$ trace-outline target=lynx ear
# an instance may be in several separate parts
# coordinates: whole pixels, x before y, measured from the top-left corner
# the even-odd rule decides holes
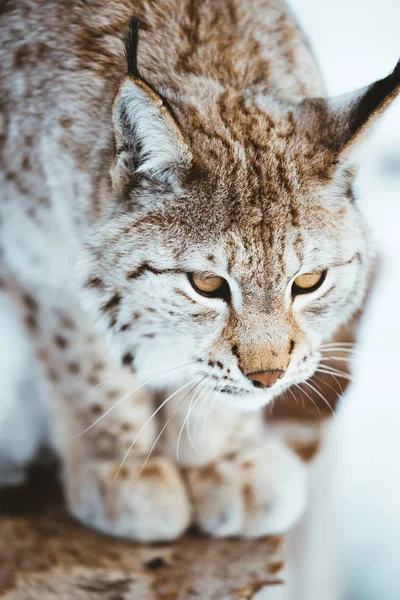
[[[150,177],[168,181],[182,168],[190,163],[191,155],[178,126],[162,99],[138,74],[136,63],[138,32],[137,20],[135,19],[127,36],[126,49],[128,68],[128,75],[122,82],[113,104],[113,119],[117,156],[112,174],[114,183],[117,187],[125,178],[133,173],[144,174]]]
[[[317,125],[322,139],[335,153],[340,163],[346,162],[347,159],[363,140],[365,135],[369,132],[379,117],[400,92],[400,60],[393,72],[386,77],[352,93],[337,97],[328,100],[312,98],[302,101],[306,123]]]
[[[187,165],[191,157],[187,146],[184,141],[181,133],[173,118],[161,99],[142,80],[128,76],[123,82],[114,102],[113,111],[113,119],[117,151],[118,155],[123,154],[123,162],[125,166],[129,163],[137,173],[146,173],[151,176],[165,176],[167,171],[176,169]]]
[[[375,123],[377,119],[397,96],[400,91],[400,59],[393,72],[386,77],[366,87],[344,96],[336,98],[330,101],[331,110],[337,115],[339,127],[342,128],[342,137],[341,142],[342,146],[340,154],[346,155],[354,146],[361,142],[365,134]]]

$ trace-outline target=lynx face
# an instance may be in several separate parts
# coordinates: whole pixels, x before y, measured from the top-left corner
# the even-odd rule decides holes
[[[113,104],[117,155],[111,171],[114,189],[113,211],[87,244],[84,273],[84,289],[105,323],[115,355],[135,370],[142,379],[165,385],[166,379],[156,375],[169,370],[171,382],[191,380],[220,394],[221,399],[244,410],[260,407],[287,388],[310,377],[318,366],[320,345],[359,308],[365,292],[370,260],[366,229],[351,194],[352,164],[348,154],[370,119],[388,101],[388,86],[379,87],[380,81],[341,104],[316,98],[291,105],[280,105],[265,98],[243,98],[223,92],[205,112],[190,102],[175,102],[173,115],[160,98],[134,73],[125,79]]]
[[[352,209],[346,211],[348,221],[352,220],[358,235],[352,237],[347,224],[338,218],[337,227],[343,226],[343,239],[330,238],[311,228],[304,232],[304,251],[300,254],[294,249],[295,229],[287,231],[288,239],[282,257],[271,249],[266,251],[262,228],[258,227],[252,234],[238,225],[228,234],[205,244],[187,238],[187,248],[178,259],[173,257],[173,244],[161,226],[152,225],[140,236],[132,232],[128,255],[143,255],[143,261],[127,271],[128,256],[121,260],[125,267],[118,273],[121,283],[102,306],[109,320],[115,344],[125,364],[130,364],[147,379],[149,374],[161,372],[180,364],[190,362],[185,368],[170,372],[174,382],[182,377],[203,381],[201,385],[221,393],[221,397],[245,409],[259,407],[289,386],[311,376],[318,364],[320,344],[360,305],[365,287],[368,261],[365,241]],[[309,293],[297,293],[294,282],[305,273],[317,273],[323,280],[319,287]],[[203,280],[221,278],[224,289],[220,296],[205,295],[191,280],[199,277]],[[262,383],[252,375],[266,371],[279,376],[263,389]]]

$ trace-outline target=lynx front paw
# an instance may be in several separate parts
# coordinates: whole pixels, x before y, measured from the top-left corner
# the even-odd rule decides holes
[[[115,476],[118,465],[109,463],[90,465],[79,469],[79,473],[70,474],[67,481],[67,495],[70,511],[80,521],[107,534],[148,542],[173,540],[184,532],[190,522],[191,511],[185,487],[178,469],[168,458],[152,458],[137,478],[137,474],[144,461],[131,461],[122,468],[117,478]]]
[[[254,537],[285,532],[298,520],[304,508],[306,496],[306,469],[297,457],[277,440],[272,440],[262,446],[254,448],[234,457],[221,460],[206,468],[188,470],[188,480],[194,508],[194,521],[205,532],[218,537],[238,535],[249,537]]]

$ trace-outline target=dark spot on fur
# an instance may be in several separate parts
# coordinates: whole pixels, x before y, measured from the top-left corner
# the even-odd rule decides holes
[[[80,366],[78,362],[72,361],[68,363],[67,366],[68,371],[72,374],[78,374],[80,371]]]
[[[221,361],[218,361],[216,362],[217,366],[221,369],[223,369],[223,365]]]
[[[118,474],[118,478],[125,479],[127,479],[129,475],[129,473],[128,469],[124,466],[119,470]],[[114,596],[113,596],[111,600],[114,600]],[[122,599],[123,599],[122,595],[121,598]]]
[[[209,359],[208,364],[210,367],[214,367],[215,364],[214,361],[210,360]]]
[[[321,316],[323,314],[327,312],[329,312],[330,308],[329,306],[312,306],[308,308],[307,307],[306,312],[307,312],[317,316]],[[331,302],[330,305],[334,304],[334,302]]]
[[[118,307],[121,302],[121,295],[117,292],[115,292],[111,298],[103,305],[102,309],[104,312],[108,312],[114,308]]]
[[[163,473],[161,467],[156,464],[149,464],[145,466],[145,467],[142,471],[141,475],[147,477],[160,477]]]
[[[58,382],[60,379],[59,375],[58,374],[53,368],[49,368],[48,370],[47,368],[47,376],[50,380],[54,382]]]
[[[134,358],[131,352],[128,352],[124,354],[122,358],[122,364],[125,366],[132,366],[132,365]]]
[[[53,338],[55,344],[61,349],[65,349],[69,344],[68,340],[63,336],[59,334],[55,334]]]
[[[67,317],[62,317],[60,320],[61,325],[64,329],[73,330],[75,329],[75,324],[73,320],[71,318]]]
[[[29,60],[31,52],[29,47],[28,44],[24,44],[17,49],[14,54],[14,68],[19,69],[25,66],[26,66],[28,60]]]
[[[100,415],[103,411],[103,409],[100,404],[96,403],[97,404],[93,404],[90,408],[91,414],[94,416]]]
[[[168,565],[163,557],[154,557],[146,562],[145,565],[146,568],[152,570],[157,570],[166,566]]]
[[[85,284],[85,287],[90,288],[96,288],[101,289],[105,288],[104,281],[98,277],[89,277]]]
[[[155,313],[156,311],[154,308],[150,307],[149,308],[148,306],[147,311],[151,313]]]
[[[27,156],[26,155],[23,159],[22,163],[21,165],[22,169],[27,171],[30,170],[31,166],[29,157]]]
[[[290,212],[292,225],[295,227],[297,227],[299,223],[299,218],[298,211],[294,204],[295,203],[290,202],[289,206],[289,210]]]
[[[61,117],[59,121],[60,125],[63,129],[68,130],[71,128],[72,124],[72,119],[68,117]]]
[[[177,294],[183,297],[187,300],[192,304],[197,304],[197,302],[191,298],[187,293],[182,290],[178,288],[173,288],[173,291]]]
[[[47,362],[48,358],[48,354],[47,351],[42,348],[40,348],[37,353],[37,356],[39,360],[43,362]]]
[[[132,423],[131,423],[126,422],[121,424],[121,431],[126,432],[132,431],[133,427]]]
[[[126,331],[130,329],[131,325],[129,323],[122,325],[120,328],[120,332]]]
[[[224,455],[224,459],[230,461],[235,460],[237,456],[237,453],[233,452],[231,452]]]
[[[42,60],[48,50],[48,46],[43,42],[37,42],[36,47],[36,57],[38,60]]]
[[[96,374],[92,374],[87,377],[87,383],[92,386],[97,386],[100,382],[100,381]]]
[[[295,345],[295,341],[293,340],[291,340],[289,346],[289,356],[291,355],[294,349]]]
[[[240,462],[240,467],[245,469],[249,469],[253,467],[254,467],[254,461],[248,459]]]
[[[143,334],[141,337],[143,338],[152,339],[156,336],[155,335],[154,333],[146,333],[148,334]]]
[[[32,295],[26,294],[23,299],[25,305],[30,311],[35,312],[38,310],[38,305],[37,301],[31,296]]]
[[[117,437],[115,433],[111,433],[110,431],[102,430],[97,435],[95,449],[94,447],[95,456],[99,459],[106,459],[108,460],[115,457],[117,445]]]
[[[25,317],[25,323],[29,329],[34,330],[36,330],[38,327],[37,319],[32,315],[30,314]]]
[[[113,400],[119,397],[121,393],[119,390],[112,389],[107,391],[106,394],[107,399],[112,400]]]
[[[269,574],[274,575],[275,575],[284,568],[284,562],[281,560],[278,561],[270,563],[267,568]]]
[[[93,365],[93,369],[97,371],[99,371],[105,369],[106,365],[107,364],[103,361],[99,360],[98,361],[94,361]]]
[[[134,312],[136,313],[133,313],[132,318],[136,320],[138,320],[141,316],[142,315],[138,312]]]
[[[234,356],[239,360],[240,360],[239,349],[237,344],[233,344],[235,345],[232,345],[231,350]]]
[[[168,273],[176,273],[180,271],[173,269],[158,269],[147,263],[143,263],[131,271],[127,273],[126,278],[129,280],[133,280],[141,277],[144,273],[149,272],[158,275]]]

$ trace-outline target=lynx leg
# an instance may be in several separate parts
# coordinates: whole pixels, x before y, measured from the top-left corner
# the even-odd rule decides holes
[[[53,303],[39,294],[20,293],[20,303],[26,325],[34,341],[41,371],[51,399],[56,439],[63,467],[63,478],[68,506],[73,515],[79,520],[108,534],[148,541],[172,539],[182,533],[189,523],[190,509],[184,484],[178,469],[170,459],[155,456],[147,464],[140,477],[136,477],[156,434],[157,425],[154,418],[146,425],[153,411],[153,400],[149,391],[143,387],[137,390],[136,379],[128,369],[116,366],[110,358],[103,340],[100,336],[93,335],[91,325],[75,304],[66,297],[61,305],[58,297]],[[143,429],[123,467],[116,476],[122,459],[135,437]]]
[[[181,403],[182,398],[176,398],[177,410],[170,406],[171,423],[168,427],[164,450],[166,455],[176,457],[178,441],[180,446],[178,456],[185,469],[194,512],[193,520],[204,532],[219,537],[236,535],[255,537],[286,532],[299,519],[305,507],[307,486],[307,475],[306,468],[297,456],[271,432],[264,427],[261,412],[239,413],[218,401],[210,411],[206,392],[204,405],[199,393],[192,403],[186,400]]]
[[[1,278],[0,291],[0,472],[0,485],[10,485],[19,484],[24,480],[27,467],[36,456],[43,446],[48,445],[48,416],[43,405],[38,385],[38,373],[35,367],[34,355],[29,338],[25,333],[8,294],[5,280]]]

